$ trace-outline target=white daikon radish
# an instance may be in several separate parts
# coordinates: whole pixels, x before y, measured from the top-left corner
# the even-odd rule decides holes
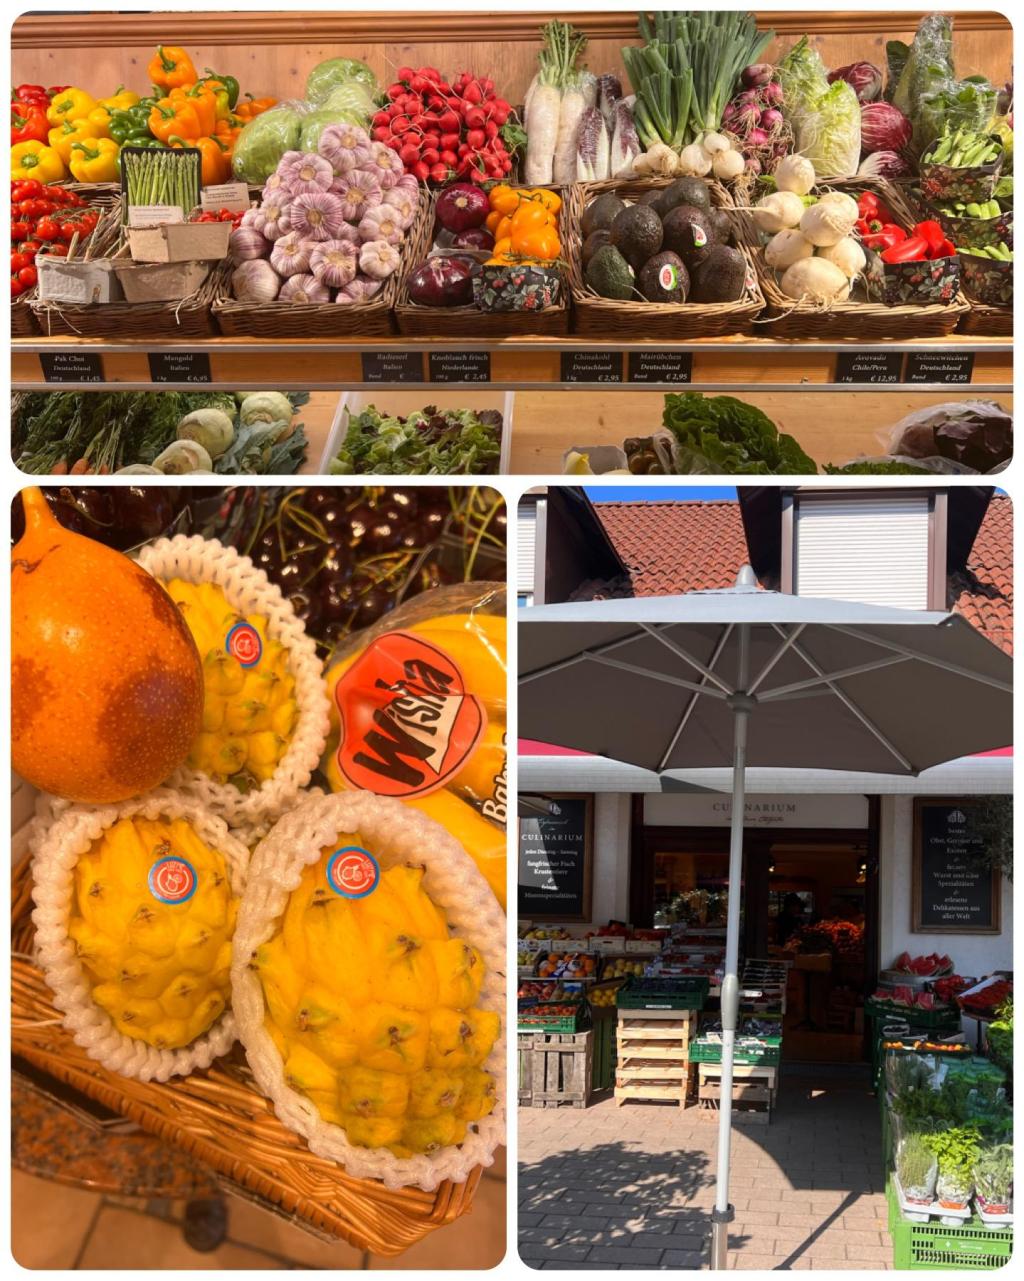
[[[795,263],[814,254],[814,248],[798,229],[790,228],[778,232],[766,246],[764,252],[765,261],[772,269],[783,272]]]
[[[850,285],[848,278],[836,265],[816,256],[801,259],[786,270],[780,282],[781,291],[790,299],[805,300],[825,304],[844,301],[849,295]]]
[[[561,185],[576,182],[577,170],[577,147],[580,121],[587,105],[582,88],[577,78],[577,82],[564,90],[561,99],[557,139],[553,158],[551,182]]]
[[[771,234],[797,226],[800,222],[804,212],[804,206],[799,196],[791,192],[774,192],[762,199],[751,212],[755,223],[761,231]]]
[[[776,167],[773,174],[778,190],[792,192],[799,196],[807,195],[813,188],[816,178],[813,165],[804,155],[792,154],[784,157]]]
[[[527,134],[527,149],[524,170],[525,182],[530,185],[548,184],[552,182],[554,155],[558,141],[562,96],[557,86],[547,81],[543,70],[535,80],[534,90],[525,114],[525,127]]]
[[[821,248],[817,252],[817,256],[836,265],[851,280],[860,274],[866,266],[866,256],[860,244],[854,239],[850,237],[845,237],[834,245]]]
[[[824,197],[803,212],[799,222],[800,230],[809,241],[817,247],[826,247],[835,245],[850,234],[858,218],[857,203],[840,193],[833,193],[840,198],[835,200]]]

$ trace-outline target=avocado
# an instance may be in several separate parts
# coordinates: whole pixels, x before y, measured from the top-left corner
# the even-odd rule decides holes
[[[705,212],[689,205],[679,205],[666,215],[664,223],[664,247],[678,254],[691,271],[706,258],[711,249],[718,241],[713,227]]]
[[[616,217],[611,227],[611,244],[619,250],[635,271],[639,271],[645,262],[662,248],[663,226],[660,218],[651,206],[636,204],[623,209]]]
[[[608,230],[615,218],[626,206],[623,201],[612,193],[604,193],[589,204],[584,211],[581,221],[581,228],[584,239],[596,230]]]
[[[688,205],[703,211],[710,209],[710,196],[707,184],[698,177],[684,177],[676,180],[660,192],[655,207],[663,219],[675,208],[681,205]]]
[[[713,246],[692,274],[691,302],[718,303],[738,301],[743,297],[747,273],[747,263],[740,250],[719,244]]]
[[[705,214],[711,227],[715,232],[717,244],[729,244],[733,237],[733,228],[729,218],[724,210],[713,207]]]
[[[689,275],[685,265],[679,256],[670,251],[663,251],[649,259],[643,266],[637,277],[637,289],[648,301],[656,303],[682,303],[686,301],[690,283]]]
[[[600,229],[590,233],[584,241],[581,252],[583,265],[586,266],[599,249],[610,243],[610,232],[605,229]]]
[[[638,203],[657,207],[657,203],[663,194],[662,190],[654,190],[646,193],[641,197]]]
[[[632,299],[634,292],[634,274],[632,268],[617,248],[609,244],[599,249],[587,265],[584,274],[586,284],[599,295],[610,299],[627,300]]]

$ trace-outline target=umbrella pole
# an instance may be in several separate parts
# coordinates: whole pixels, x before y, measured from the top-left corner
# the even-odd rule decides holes
[[[738,976],[739,935],[745,806],[745,768],[748,719],[754,701],[745,692],[749,677],[749,627],[740,628],[737,693],[728,698],[734,717],[733,784],[731,809],[726,948],[721,997],[722,1043],[715,1203],[712,1215],[711,1269],[723,1270],[727,1265],[729,1223],[734,1219],[734,1210],[729,1201],[733,1064],[739,1000]]]

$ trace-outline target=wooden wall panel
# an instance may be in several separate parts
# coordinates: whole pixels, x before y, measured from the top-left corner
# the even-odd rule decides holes
[[[157,41],[186,44],[199,68],[207,66],[237,75],[245,90],[284,98],[302,96],[307,71],[321,59],[336,56],[358,57],[368,62],[385,84],[401,64],[434,65],[451,74],[465,68],[492,75],[507,98],[519,103],[535,70],[540,27],[552,14],[492,14],[459,9],[445,14],[366,15],[333,13],[255,14],[207,13],[118,14],[114,23],[108,15],[40,15],[18,18],[12,30],[12,82],[79,83],[99,94],[124,83],[140,91],[147,87],[146,66]],[[814,41],[828,67],[865,59],[884,65],[884,42],[892,37],[910,41],[919,15],[827,10],[817,17],[807,13],[763,13],[762,25],[772,25],[781,33],[767,56],[777,57],[805,30],[815,31]],[[955,17],[955,56],[961,74],[980,72],[999,84],[1011,78],[1012,35],[1005,17],[980,11],[960,14]],[[576,24],[592,32],[586,60],[592,70],[622,72],[621,46],[636,41],[635,14],[571,15]]]

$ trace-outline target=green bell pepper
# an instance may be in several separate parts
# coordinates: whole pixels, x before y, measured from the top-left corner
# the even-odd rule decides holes
[[[209,79],[222,86],[227,95],[227,103],[229,110],[233,110],[237,104],[240,92],[240,83],[234,76],[217,74],[209,68],[205,68],[205,77],[200,83],[205,83]]]
[[[127,147],[158,149],[167,149],[164,143],[148,134],[140,134],[128,135],[121,143],[121,148],[118,152],[116,163],[118,172],[120,175],[123,149]]]

